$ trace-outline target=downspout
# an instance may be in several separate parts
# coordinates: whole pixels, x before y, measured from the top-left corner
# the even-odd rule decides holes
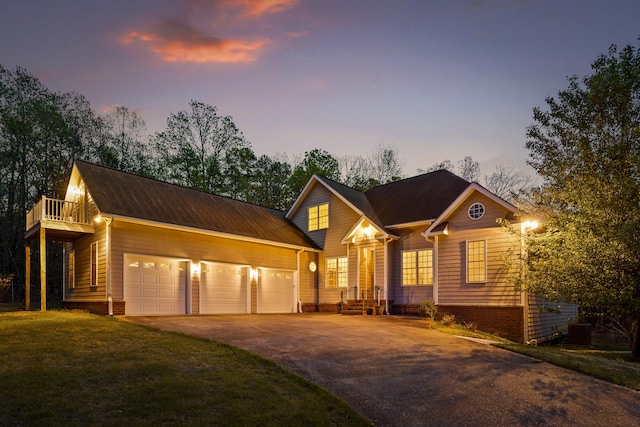
[[[300,256],[304,251],[304,249],[299,249],[296,254],[297,270],[296,279],[297,297],[298,313],[302,313],[302,305],[300,295],[300,278],[301,274],[300,263]]]
[[[388,316],[390,313],[389,309],[388,286],[388,242],[392,239],[388,237],[384,241],[384,265],[383,263],[384,271],[384,282],[385,304],[385,310]]]
[[[107,298],[108,312],[109,316],[113,316],[113,305],[111,283],[111,276],[112,272],[111,265],[111,249],[110,245],[111,239],[111,226],[113,221],[113,217],[105,217],[106,229],[106,235],[105,239],[106,247],[106,264],[107,269],[106,280],[106,288]]]

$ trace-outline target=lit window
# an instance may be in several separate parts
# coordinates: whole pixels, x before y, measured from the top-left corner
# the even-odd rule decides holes
[[[402,252],[402,286],[428,285],[433,285],[433,249],[422,249],[424,250],[410,251],[406,251]]]
[[[321,229],[325,229],[329,227],[328,203],[325,204],[309,207],[308,212],[308,230],[313,231]]]
[[[341,258],[330,258],[326,260],[326,288],[347,287],[347,257]]]
[[[98,242],[94,242],[91,244],[90,251],[91,251],[90,256],[90,286],[94,287],[98,285]]]
[[[482,218],[485,212],[485,208],[483,204],[481,203],[473,203],[469,208],[468,213],[470,218],[474,219],[478,219]]]
[[[486,282],[486,240],[477,240],[475,241],[467,241],[467,282],[472,283]]]
[[[74,288],[75,286],[75,252],[76,251],[72,250],[69,253],[69,257],[68,261],[69,265],[68,276],[68,287],[70,288]]]

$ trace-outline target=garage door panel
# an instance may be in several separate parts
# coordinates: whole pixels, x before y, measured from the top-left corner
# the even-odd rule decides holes
[[[200,312],[204,314],[240,314],[248,312],[247,293],[246,267],[241,266],[215,263],[206,263],[206,267],[203,279],[200,285]]]
[[[293,273],[289,271],[271,270],[263,270],[258,284],[257,307],[259,313],[290,313],[294,312],[294,278]]]
[[[176,260],[138,255],[125,255],[125,299],[126,303],[125,310],[127,314],[136,315],[175,314],[186,314],[186,278],[184,274],[184,269],[180,268],[180,261]]]

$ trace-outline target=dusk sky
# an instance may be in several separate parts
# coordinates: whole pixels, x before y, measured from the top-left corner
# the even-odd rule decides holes
[[[323,0],[0,0],[0,63],[4,68],[24,67],[52,91],[75,91],[86,96],[95,110],[101,113],[118,104],[137,111],[145,119],[149,133],[163,130],[169,113],[187,109],[191,99],[217,106],[221,115],[231,115],[257,154],[300,154],[319,147],[337,156],[367,154],[380,144],[398,147],[408,176],[447,158],[455,162],[468,154],[481,163],[482,174],[489,174],[498,163],[523,168],[528,154],[524,147],[526,127],[532,123],[532,109],[567,87],[567,75],[589,76],[591,63],[612,44],[637,46],[640,33],[640,0]]]

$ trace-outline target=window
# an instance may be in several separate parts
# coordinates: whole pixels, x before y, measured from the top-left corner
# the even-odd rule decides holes
[[[91,267],[90,276],[90,286],[95,287],[93,286],[98,286],[98,242],[93,242],[90,249],[91,253],[90,254],[91,258],[90,259],[90,269]]]
[[[474,219],[478,219],[482,218],[485,212],[485,208],[483,204],[481,203],[473,203],[469,208],[468,213],[470,218],[476,220]]]
[[[68,255],[68,287],[70,288],[74,288],[75,286],[75,251],[71,250]]]
[[[410,251],[406,251],[402,252],[402,286],[431,285],[433,284],[433,249],[422,249],[424,250]]]
[[[308,212],[308,230],[312,231],[329,228],[328,202],[320,205],[309,207]]]
[[[467,283],[475,283],[486,282],[486,240],[477,240],[475,241],[467,241]]]
[[[326,260],[326,288],[347,287],[347,257],[341,258],[330,258]]]

